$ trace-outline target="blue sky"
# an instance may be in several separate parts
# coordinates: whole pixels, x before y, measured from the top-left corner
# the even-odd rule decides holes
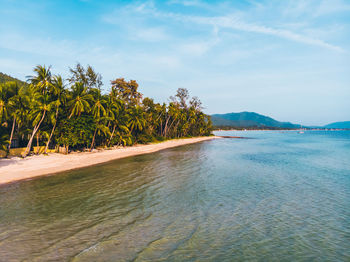
[[[106,91],[109,87],[109,80],[121,77],[138,80],[140,91],[146,96],[154,97],[157,102],[165,102],[179,87],[188,88],[191,94],[200,97],[208,113],[219,113],[253,111],[273,117],[281,121],[288,121],[310,125],[322,125],[330,122],[350,120],[350,0],[328,0],[212,1],[190,0],[144,1],[58,0],[54,1],[44,0],[29,1],[11,0],[0,0],[0,71],[22,79],[31,74],[34,66],[38,64],[52,65],[53,72],[67,76],[69,67],[78,62],[91,65],[102,74]]]

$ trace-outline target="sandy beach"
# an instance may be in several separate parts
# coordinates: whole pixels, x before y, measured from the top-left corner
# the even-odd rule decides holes
[[[144,145],[138,145],[130,147],[112,149],[108,150],[96,150],[92,152],[72,153],[68,155],[54,153],[47,155],[35,155],[25,158],[25,159],[17,157],[0,160],[0,184],[8,183],[20,180],[28,179],[49,174],[90,166],[117,159],[138,155],[156,152],[165,149],[204,141],[219,138],[214,136],[209,137],[201,137],[169,140],[161,143]]]

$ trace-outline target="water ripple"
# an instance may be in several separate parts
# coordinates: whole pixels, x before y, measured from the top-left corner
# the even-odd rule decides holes
[[[162,151],[157,153],[114,161],[105,164],[0,187],[0,261],[230,261],[350,261],[350,161],[349,134],[333,133],[329,135],[314,133],[300,136],[296,133],[248,132],[244,136],[253,136],[258,139],[246,140],[222,139]]]

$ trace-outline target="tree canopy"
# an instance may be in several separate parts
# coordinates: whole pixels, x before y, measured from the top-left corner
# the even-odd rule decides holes
[[[112,81],[108,92],[102,92],[102,76],[90,66],[84,67],[78,63],[74,68],[70,68],[70,76],[65,80],[59,75],[52,74],[51,67],[37,65],[33,70],[33,75],[28,77],[27,85],[6,75],[5,81],[0,84],[0,147],[8,152],[14,139],[18,142],[19,146],[26,147],[25,156],[32,152],[33,143],[36,138],[36,145],[45,146],[45,154],[49,148],[57,148],[63,145],[67,150],[91,150],[96,147],[109,147],[115,145],[129,146],[138,143],[147,143],[155,141],[182,137],[210,135],[212,128],[211,118],[202,112],[202,104],[198,97],[190,98],[188,89],[179,88],[174,96],[170,97],[170,103],[156,103],[152,98],[144,97],[138,89],[140,85],[134,80],[127,80],[119,77]]]

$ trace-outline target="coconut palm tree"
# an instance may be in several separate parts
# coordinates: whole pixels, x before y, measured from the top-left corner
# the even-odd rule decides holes
[[[102,117],[106,115],[106,103],[107,103],[106,99],[102,96],[101,91],[102,90],[97,89],[93,89],[93,92],[92,90],[94,101],[93,99],[94,104],[91,111],[95,119],[99,121],[101,118]]]
[[[146,121],[144,117],[144,113],[141,107],[140,106],[136,106],[136,107],[131,108],[130,112],[129,125],[130,133],[132,133],[134,131],[142,131],[146,123]]]
[[[33,71],[37,74],[34,76],[30,76],[29,75],[28,80],[32,85],[32,86],[35,90],[40,92],[43,94],[50,88],[51,82],[51,66],[50,66],[46,68],[46,66],[37,65]]]
[[[106,116],[107,111],[106,110],[106,99],[102,96],[101,91],[100,89],[92,89],[91,92],[92,94],[93,92],[94,104],[91,110],[96,123],[96,128],[93,137],[90,149],[91,152],[94,146],[96,134],[98,134],[99,135],[102,131],[105,135],[107,128],[109,132],[108,127],[101,123],[101,119]],[[106,118],[103,119],[106,120]]]
[[[91,108],[90,106],[90,102],[94,100],[92,95],[87,93],[87,87],[85,87],[81,82],[77,82],[72,86],[72,90],[70,100],[67,105],[70,107],[70,112],[69,119],[73,116],[79,116],[84,112],[88,113],[89,112]]]
[[[112,92],[111,92],[108,97],[106,105],[106,116],[108,120],[109,124],[112,124],[112,130],[108,143],[110,145],[114,135],[117,127],[127,132],[129,131],[127,127],[124,123],[125,117],[121,114],[122,110],[124,107],[123,102],[115,97]]]
[[[32,102],[33,106],[32,106],[30,114],[30,118],[32,119],[33,127],[34,125],[33,131],[28,143],[25,151],[23,155],[23,157],[25,157],[29,154],[35,134],[37,133],[39,129],[41,124],[45,118],[46,112],[50,111],[52,105],[49,100],[49,96],[47,94],[35,93],[33,98],[31,102]]]
[[[0,150],[2,150],[6,152],[6,156],[5,157],[7,156],[8,150],[8,146],[7,146],[9,142],[8,137],[8,135],[7,134],[3,134],[1,135],[0,136]]]
[[[169,125],[169,129],[170,131],[174,124],[174,122],[179,120],[180,110],[179,104],[175,103],[170,103],[168,108],[169,114],[170,115],[172,120],[171,119],[171,124]],[[175,128],[178,126],[174,126],[175,127],[174,130],[175,132],[176,130]]]
[[[108,127],[105,124],[101,123],[97,123],[93,138],[90,148],[90,153],[93,150],[95,142],[96,135],[101,136],[102,134],[106,136],[109,135],[110,135],[110,131]]]
[[[9,113],[9,101],[12,95],[11,92],[11,81],[10,83],[0,84],[0,125],[7,121]]]
[[[7,84],[10,91],[11,96],[8,101],[8,106],[12,120],[12,125],[10,137],[9,141],[8,150],[10,150],[15,127],[16,123],[16,121],[18,118],[19,117],[17,113],[18,113],[17,108],[19,106],[20,102],[20,98],[19,91],[20,89],[17,83],[18,82],[8,82]]]
[[[55,108],[55,112],[51,113],[49,118],[51,122],[53,125],[53,127],[47,141],[44,153],[46,154],[49,147],[50,142],[53,135],[56,127],[59,114],[59,110],[62,105],[66,103],[67,96],[67,92],[66,92],[62,77],[59,74],[58,76],[54,76],[52,83],[53,94],[54,96],[54,101],[51,102],[52,108]]]

